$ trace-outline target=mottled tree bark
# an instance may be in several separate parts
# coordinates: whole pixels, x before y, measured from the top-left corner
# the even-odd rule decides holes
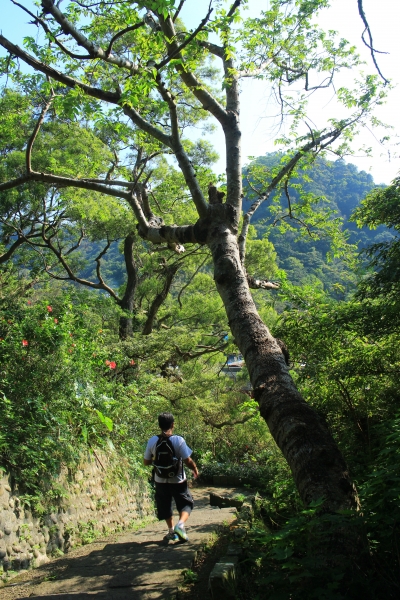
[[[248,286],[246,274],[241,263],[236,233],[227,223],[227,219],[217,218],[210,229],[209,244],[214,260],[214,276],[217,288],[225,307],[230,327],[236,343],[244,357],[261,415],[267,423],[271,433],[290,466],[301,498],[306,505],[320,498],[325,498],[324,510],[334,511],[358,506],[355,488],[351,482],[345,461],[324,420],[304,400],[294,385],[280,347],[259,316]]]

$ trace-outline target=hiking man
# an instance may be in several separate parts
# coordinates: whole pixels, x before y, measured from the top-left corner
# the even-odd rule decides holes
[[[189,490],[183,463],[192,470],[194,477],[198,477],[198,470],[196,465],[190,457],[192,451],[187,445],[183,437],[173,434],[174,424],[174,416],[170,413],[161,413],[158,418],[158,423],[162,434],[152,436],[149,440],[144,455],[144,465],[153,465],[155,472],[155,498],[158,519],[167,521],[168,533],[163,540],[182,541],[189,541],[185,528],[185,524],[191,513],[194,503],[193,498]],[[179,520],[176,526],[173,525],[172,500],[174,500],[179,514]]]

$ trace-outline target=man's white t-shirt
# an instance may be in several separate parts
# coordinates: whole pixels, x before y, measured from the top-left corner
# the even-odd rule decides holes
[[[192,450],[187,445],[183,437],[175,435],[168,437],[172,444],[176,458],[184,460],[192,455]],[[155,481],[158,483],[181,483],[186,480],[186,475],[183,466],[179,470],[177,476],[169,478],[162,478],[155,474]],[[155,449],[159,438],[156,434],[149,439],[144,455],[145,460],[155,460]]]

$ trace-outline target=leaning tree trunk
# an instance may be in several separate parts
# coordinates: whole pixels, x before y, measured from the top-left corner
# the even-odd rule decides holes
[[[134,300],[137,283],[137,270],[133,254],[133,249],[135,238],[134,234],[129,234],[124,241],[124,257],[127,275],[127,282],[125,292],[123,296],[119,302],[119,306],[123,309],[125,314],[120,317],[119,322],[119,336],[121,340],[126,339],[132,335],[133,331],[132,316],[134,305]]]
[[[357,506],[357,493],[350,479],[345,461],[331,434],[325,421],[304,400],[295,386],[279,346],[259,316],[248,287],[246,275],[241,264],[236,234],[222,218],[211,227],[208,244],[212,252],[214,263],[214,276],[217,288],[225,307],[230,327],[236,343],[244,357],[254,391],[254,396],[259,405],[261,414],[267,423],[272,435],[291,468],[301,498],[307,506],[313,500],[325,498],[324,510],[333,511]]]

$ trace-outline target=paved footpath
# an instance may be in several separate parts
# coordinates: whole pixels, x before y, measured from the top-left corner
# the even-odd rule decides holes
[[[32,571],[26,572],[11,581],[11,586],[0,588],[0,600],[29,599],[33,600],[57,598],[61,600],[171,600],[175,598],[182,571],[191,567],[195,552],[208,541],[212,533],[222,524],[231,522],[235,517],[235,509],[212,507],[208,504],[210,491],[225,496],[232,496],[244,490],[232,488],[192,488],[195,504],[195,508],[187,525],[188,543],[172,542],[166,543],[162,539],[166,532],[165,522],[154,523],[137,532],[121,533],[76,549],[66,555]]]

